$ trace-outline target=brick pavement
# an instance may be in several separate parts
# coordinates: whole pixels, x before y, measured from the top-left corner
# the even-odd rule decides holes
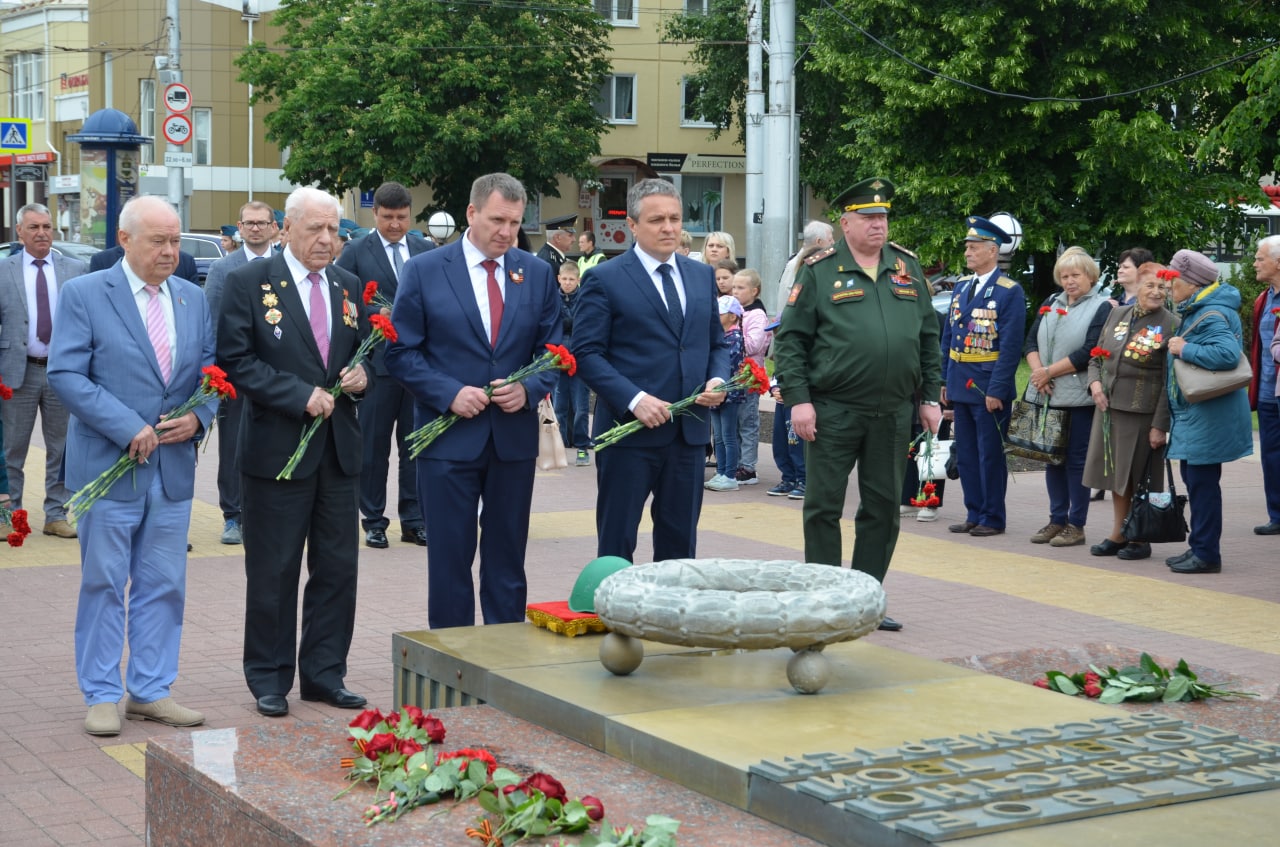
[[[1275,538],[1255,537],[1249,529],[1263,520],[1258,462],[1253,458],[1225,466],[1224,572],[1219,575],[1175,576],[1164,567],[1162,557],[1181,550],[1168,545],[1145,563],[1093,558],[1085,547],[1059,549],[1029,544],[1026,538],[1046,521],[1047,499],[1039,473],[1019,473],[1009,489],[1009,534],[983,540],[950,534],[945,527],[963,518],[959,485],[953,483],[936,524],[907,521],[886,585],[892,614],[906,625],[904,632],[870,635],[878,643],[930,658],[969,661],[1009,652],[1103,644],[1136,648],[1230,674],[1265,698],[1257,706],[1274,720],[1280,665],[1280,595]],[[147,736],[180,731],[127,720],[118,738],[90,738],[80,728],[85,712],[74,678],[72,635],[78,579],[76,542],[41,536],[37,532],[23,549],[0,548],[0,637],[4,682],[0,699],[0,844],[29,845],[103,844],[136,847],[145,841],[141,752]],[[209,728],[261,724],[240,672],[240,645],[244,582],[240,548],[220,546],[213,445],[203,454],[192,524],[186,623],[175,698],[205,712]],[[357,624],[347,684],[380,706],[391,699],[390,635],[393,631],[425,628],[425,550],[396,542],[387,551],[361,547]],[[594,555],[595,469],[571,468],[538,476],[528,564],[531,601],[565,598],[578,569]],[[797,559],[801,552],[800,503],[764,495],[777,478],[766,447],[761,451],[760,484],[734,492],[708,493],[699,535],[702,555]],[[331,712],[326,706],[300,702],[294,696],[289,721],[309,721]],[[1110,520],[1110,503],[1094,505],[1089,540],[1100,540]],[[44,453],[32,450],[27,478],[39,480]],[[1213,705],[1197,718],[1213,723]],[[856,504],[851,497],[844,514],[850,521]],[[643,541],[638,559],[650,554]]]

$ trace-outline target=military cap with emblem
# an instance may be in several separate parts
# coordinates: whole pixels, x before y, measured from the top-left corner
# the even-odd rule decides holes
[[[574,233],[577,215],[574,213],[563,216],[547,220],[542,223],[548,232],[559,230]]]
[[[856,183],[837,196],[833,205],[842,214],[850,212],[866,215],[887,214],[895,191],[894,183],[884,178],[874,177]]]
[[[967,229],[964,241],[969,242],[987,242],[1002,245],[1012,241],[1012,237],[1000,227],[988,219],[977,216],[970,216],[965,219]]]

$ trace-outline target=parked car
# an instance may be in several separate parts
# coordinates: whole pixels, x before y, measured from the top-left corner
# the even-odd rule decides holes
[[[196,261],[198,276],[197,283],[203,287],[210,265],[224,256],[225,252],[222,248],[220,235],[200,233],[181,233],[181,249],[192,255]]]
[[[93,255],[100,252],[101,248],[91,244],[54,240],[51,247],[62,255],[83,261],[87,264]],[[17,241],[0,243],[0,256],[6,256],[16,252],[21,249],[21,243]]]

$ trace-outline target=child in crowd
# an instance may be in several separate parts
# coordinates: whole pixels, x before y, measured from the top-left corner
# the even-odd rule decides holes
[[[771,339],[771,333],[767,331],[768,317],[764,306],[759,297],[762,285],[760,274],[752,269],[744,269],[735,274],[731,283],[732,294],[743,307],[742,331],[745,357],[753,359],[763,366]],[[740,444],[740,460],[734,476],[740,484],[751,485],[757,484],[758,478],[755,470],[758,456],[760,418],[758,399],[748,397],[746,402],[740,403],[738,423]]]
[[[718,290],[720,296],[728,295],[732,295],[732,277],[738,272],[738,267],[736,261],[732,259],[723,259],[714,263],[715,277]]]
[[[738,460],[738,407],[745,400],[745,392],[741,390],[728,391],[722,404],[711,409],[711,417],[716,458],[716,474],[703,485],[710,491],[731,491],[740,488],[735,476]],[[743,361],[743,337],[739,326],[743,312],[741,304],[731,295],[723,295],[718,300],[719,313],[729,351],[730,373],[736,373]]]
[[[563,442],[567,448],[576,448],[576,467],[590,466],[589,404],[590,391],[584,379],[561,371],[554,393],[554,407]],[[563,345],[570,346],[574,315],[580,290],[579,268],[574,260],[566,260],[560,267],[557,277],[561,292],[561,308],[563,331]]]
[[[786,405],[776,378],[770,381],[770,392],[775,402],[773,422],[772,451],[775,464],[782,476],[781,481],[766,492],[770,496],[785,496],[794,500],[804,500],[806,477],[803,442],[795,434],[790,421],[790,408]]]

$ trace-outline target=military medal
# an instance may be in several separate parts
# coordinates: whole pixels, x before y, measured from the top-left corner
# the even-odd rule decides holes
[[[279,283],[282,288],[288,286],[288,282],[287,280],[283,280]]]
[[[842,288],[843,284],[843,282],[839,280],[838,280],[834,282],[834,288],[838,290]]]
[[[271,287],[269,283],[262,283],[260,286],[263,291],[270,291]]]
[[[275,308],[269,308],[264,317],[267,323],[271,325],[278,324],[282,318],[282,312]]]
[[[268,291],[262,298],[262,303],[269,308],[273,308],[278,305],[278,297],[272,292]]]
[[[282,332],[279,326],[276,326],[274,330],[274,335],[277,340],[281,339],[282,335]]]
[[[514,271],[508,273],[508,277],[514,284],[521,284],[524,279],[524,273],[523,268],[519,268]]]

